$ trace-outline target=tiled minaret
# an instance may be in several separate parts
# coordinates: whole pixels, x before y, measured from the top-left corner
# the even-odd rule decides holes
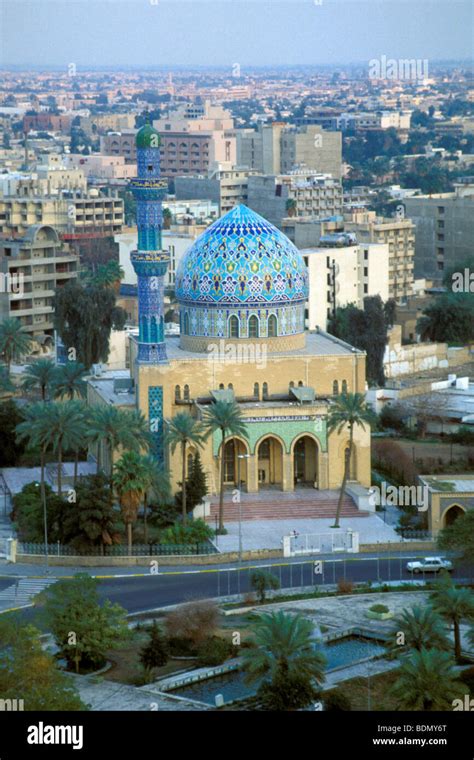
[[[164,295],[165,277],[169,261],[169,253],[162,250],[162,201],[167,191],[167,181],[160,179],[160,140],[158,132],[147,122],[136,134],[137,162],[138,177],[130,181],[130,186],[137,203],[136,215],[138,232],[138,240],[137,249],[131,253],[131,262],[137,275],[138,283],[139,335],[137,360],[139,364],[155,364],[167,361],[164,337]]]

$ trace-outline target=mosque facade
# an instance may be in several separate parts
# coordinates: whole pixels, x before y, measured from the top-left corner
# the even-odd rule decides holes
[[[130,362],[134,383],[136,405],[149,421],[155,457],[169,466],[175,492],[182,474],[179,449],[172,455],[165,443],[166,422],[183,410],[200,420],[208,407],[215,399],[235,400],[241,410],[248,438],[229,438],[224,451],[224,480],[230,488],[240,480],[244,489],[253,494],[266,489],[290,491],[303,487],[334,489],[341,485],[348,433],[328,432],[327,420],[332,398],[342,392],[365,392],[365,354],[322,331],[305,331],[305,313],[308,290],[306,267],[297,248],[277,228],[245,206],[239,205],[211,225],[190,247],[180,262],[176,276],[176,293],[180,316],[180,336],[167,337],[164,328],[164,277],[169,260],[161,245],[162,212],[160,207],[167,188],[159,173],[159,134],[147,123],[137,134],[138,177],[130,183],[137,202],[138,249],[130,255],[138,278],[139,336],[131,341]],[[370,486],[370,430],[355,429],[350,478],[366,487]],[[209,437],[200,452],[211,493],[219,490],[220,432]]]

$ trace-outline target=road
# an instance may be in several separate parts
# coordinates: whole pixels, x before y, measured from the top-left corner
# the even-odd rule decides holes
[[[258,563],[246,563],[240,571],[235,565],[224,568],[211,567],[190,569],[180,568],[163,568],[159,574],[150,573],[139,576],[122,576],[100,580],[99,593],[103,600],[107,599],[120,604],[130,613],[138,612],[203,598],[217,598],[250,591],[249,575]],[[406,554],[390,558],[364,557],[317,558],[288,561],[282,560],[258,564],[272,572],[277,578],[282,589],[333,584],[344,578],[353,582],[378,581],[391,583],[411,579],[411,574],[405,570],[408,561],[419,556]],[[453,573],[454,578],[474,580],[474,567],[458,566]],[[0,592],[14,583],[14,579],[0,578]],[[423,580],[423,575],[416,575],[414,579]],[[432,574],[427,574],[428,579],[432,579]]]

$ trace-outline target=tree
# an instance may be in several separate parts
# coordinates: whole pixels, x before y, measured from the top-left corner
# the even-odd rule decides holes
[[[92,282],[96,285],[103,288],[111,288],[118,292],[120,288],[120,283],[124,276],[124,271],[117,260],[110,260],[104,265],[99,266],[95,274],[92,279]]]
[[[204,439],[204,432],[202,424],[196,420],[187,412],[180,412],[171,419],[168,424],[167,435],[167,440],[173,453],[179,445],[181,451],[182,469],[182,514],[183,522],[186,523],[187,517],[186,484],[186,454],[188,445],[202,446]]]
[[[253,571],[250,576],[250,584],[252,589],[258,594],[259,601],[262,605],[266,599],[266,590],[274,590],[280,588],[280,585],[278,580],[274,574],[268,571],[258,569]]]
[[[220,431],[221,437],[220,460],[220,484],[219,507],[219,526],[218,530],[221,534],[225,532],[224,519],[224,460],[226,440],[227,436],[239,436],[247,439],[247,431],[245,423],[243,419],[241,410],[235,401],[230,402],[218,400],[212,403],[210,407],[206,410],[204,418],[204,424],[210,433]]]
[[[474,295],[469,293],[448,293],[439,296],[423,310],[423,316],[418,319],[416,328],[423,341],[462,343],[465,344],[474,339]]]
[[[65,396],[72,400],[76,397],[82,398],[86,398],[86,384],[84,380],[86,374],[86,369],[82,363],[73,361],[69,361],[64,365],[58,366],[55,373],[54,382],[54,394],[55,398],[64,398]]]
[[[0,692],[3,700],[11,700],[22,699],[25,711],[73,711],[88,710],[87,706],[83,703],[67,675],[58,670],[53,657],[44,649],[39,630],[18,617],[13,618],[1,615],[0,624]]]
[[[126,448],[148,448],[150,441],[150,436],[146,419],[140,412],[135,410],[131,411],[119,409],[111,406],[99,406],[93,408],[89,424],[89,438],[91,442],[97,445],[97,474],[101,468],[101,459],[100,454],[102,445],[106,447],[108,458],[108,472],[110,483],[112,488],[113,463],[114,453],[119,447]]]
[[[317,695],[317,689],[325,680],[324,672],[326,661],[321,651],[317,649],[313,637],[313,625],[311,621],[299,616],[280,611],[261,615],[255,626],[252,641],[254,645],[243,652],[243,667],[249,683],[264,679],[259,691],[264,701],[264,706],[286,710],[306,707]]]
[[[56,292],[54,308],[55,314],[55,326],[65,347],[75,347],[77,358],[86,368],[90,368],[92,364],[106,361],[109,353],[109,342],[112,329],[122,330],[128,316],[122,308],[116,306],[116,295],[111,288],[94,285],[87,286],[76,280],[72,280]]]
[[[432,649],[423,649],[419,651],[413,651],[409,656],[402,659],[398,673],[398,677],[391,691],[399,710],[431,711],[452,709],[453,700],[463,696],[466,688],[457,679],[457,674],[454,668],[454,661],[449,653]]]
[[[70,665],[74,665],[77,674],[82,669],[101,667],[105,661],[106,652],[123,642],[128,636],[125,610],[119,604],[112,604],[108,599],[101,605],[99,600],[97,580],[86,574],[76,574],[73,579],[61,579],[44,591],[44,616],[46,625],[53,635],[60,652]]]
[[[373,413],[366,403],[364,395],[359,393],[341,394],[335,398],[329,410],[328,419],[328,431],[331,435],[335,430],[339,435],[349,429],[349,442],[344,452],[344,470],[337,508],[335,522],[332,527],[339,528],[339,522],[343,499],[350,470],[350,464],[353,448],[354,428],[361,427],[364,431],[366,424],[370,425],[374,419]]]
[[[58,494],[62,496],[62,471],[63,451],[72,449],[78,450],[83,443],[85,435],[85,422],[83,408],[80,402],[72,401],[54,402],[46,407],[42,423],[48,427],[52,450],[58,455],[57,472]]]
[[[22,541],[28,542],[43,543],[45,539],[44,512],[44,504],[41,489],[38,483],[32,482],[24,486],[21,492],[13,495],[11,518]],[[69,506],[62,498],[55,494],[48,484],[44,484],[44,497],[46,505],[47,521],[47,531],[48,543],[63,540],[63,522]]]
[[[141,500],[148,484],[148,479],[146,467],[142,457],[134,451],[126,451],[122,456],[114,465],[113,484],[118,495],[123,517],[127,529],[129,557],[132,551],[132,526],[136,521]]]
[[[455,522],[441,530],[438,536],[437,542],[439,549],[457,552],[459,562],[466,562],[470,564],[474,563],[474,511],[468,511],[464,515],[460,515]]]
[[[164,637],[154,620],[152,626],[150,633],[149,640],[140,651],[139,656],[140,661],[148,676],[151,676],[152,671],[156,668],[164,666],[168,660],[168,648]]]
[[[198,647],[206,640],[212,637],[217,627],[219,619],[219,610],[214,602],[203,600],[180,605],[173,610],[167,615],[165,624],[168,637],[173,638],[188,639],[193,647]]]
[[[46,401],[48,394],[54,383],[56,373],[56,369],[54,363],[50,359],[40,358],[31,363],[26,366],[22,376],[23,378],[22,385],[24,390],[28,391],[34,389],[40,391],[42,402]]]
[[[8,400],[0,403],[0,467],[7,467],[18,466],[18,462],[20,458],[24,453],[26,444],[24,440],[17,440],[15,435],[17,426],[25,420],[23,409],[18,406],[13,400]]]
[[[456,588],[451,578],[448,577],[440,582],[437,591],[433,594],[431,598],[434,609],[446,620],[453,626],[454,640],[454,655],[457,662],[461,659],[461,648],[460,625],[464,619],[470,622],[474,621],[474,594],[470,588]]]
[[[367,355],[366,363],[368,383],[384,387],[385,381],[383,357],[388,338],[387,331],[393,316],[393,308],[389,301],[384,305],[379,295],[365,297],[363,310],[352,304],[337,308],[335,316],[329,322],[328,331],[332,334],[361,350],[365,351]]]
[[[186,496],[187,510],[191,511],[196,505],[200,504],[208,492],[206,481],[207,477],[203,469],[199,451],[198,450],[192,459],[192,463],[186,481]],[[182,490],[175,495],[176,503],[182,508]]]
[[[27,441],[29,446],[40,448],[40,462],[41,474],[40,479],[41,495],[44,499],[46,451],[52,447],[53,440],[50,422],[52,414],[48,406],[43,403],[35,403],[27,407],[23,411],[23,421],[16,426],[16,438],[19,443]]]
[[[148,543],[148,506],[150,497],[158,501],[159,504],[165,504],[171,500],[171,490],[169,477],[169,473],[164,466],[160,463],[151,455],[147,454],[142,457],[145,470],[144,489],[143,496],[144,518],[144,542]]]
[[[108,482],[103,474],[91,475],[81,479],[76,488],[76,502],[72,505],[68,505],[64,511],[62,522],[63,541],[80,553],[92,550],[104,555],[105,547],[112,545],[118,538],[114,530],[115,516],[113,508],[110,503]]]
[[[440,617],[430,606],[422,606],[416,605],[410,609],[405,609],[394,619],[391,634],[391,647],[393,652],[403,652],[410,648],[419,651],[424,648],[428,649],[449,650],[451,645],[447,638],[444,626]],[[403,633],[403,642],[399,643],[399,633]]]
[[[15,389],[15,385],[11,381],[9,374],[6,367],[0,365],[0,394],[10,393],[14,393]]]
[[[172,214],[169,208],[163,208],[163,228],[166,229],[170,229],[172,220]]]
[[[13,318],[7,318],[0,322],[0,354],[5,362],[7,370],[8,377],[10,377],[11,365],[14,361],[18,361],[24,355],[30,351],[32,342],[30,336],[24,332],[23,327],[19,319]]]

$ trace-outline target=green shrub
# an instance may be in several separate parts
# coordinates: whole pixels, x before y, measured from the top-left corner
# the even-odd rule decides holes
[[[196,519],[189,523],[176,523],[171,527],[161,532],[160,537],[160,542],[164,544],[191,544],[204,543],[213,536],[213,530],[201,519]]]
[[[257,593],[260,603],[265,602],[266,591],[271,589],[275,590],[280,588],[279,580],[271,572],[264,570],[254,570],[250,576],[250,584],[252,589]]]
[[[167,638],[168,652],[171,657],[191,657],[197,655],[197,650],[195,645],[187,638],[174,636]]]
[[[214,636],[205,640],[199,647],[198,652],[198,656],[199,664],[203,666],[218,666],[231,656],[235,654],[235,649],[230,642],[224,640],[224,639]]]
[[[389,612],[389,608],[385,605],[381,604],[374,604],[369,608],[371,612],[378,613],[387,613]]]
[[[459,676],[460,680],[467,686],[469,690],[471,695],[474,695],[474,665],[462,671]]]

